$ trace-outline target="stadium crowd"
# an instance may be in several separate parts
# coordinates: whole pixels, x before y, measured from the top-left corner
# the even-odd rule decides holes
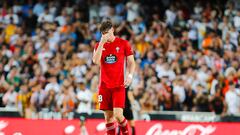
[[[155,111],[210,111],[219,114],[240,114],[240,36],[240,3],[234,1],[180,0],[154,0],[150,1],[136,0],[117,0],[113,1],[85,0],[60,1],[56,0],[47,1],[41,0],[14,0],[0,2],[0,86],[1,99],[0,106],[8,108],[18,108],[24,117],[28,117],[30,112],[38,112],[44,109],[55,112],[61,112],[63,116],[72,111],[90,113],[98,108],[97,97],[99,67],[93,64],[91,59],[94,46],[101,36],[98,29],[100,21],[110,18],[114,24],[116,34],[120,37],[129,40],[133,48],[137,66],[133,81],[131,86],[135,99],[133,103],[133,108],[141,113]]]

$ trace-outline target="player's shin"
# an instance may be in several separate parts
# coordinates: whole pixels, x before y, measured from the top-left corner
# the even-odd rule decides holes
[[[106,125],[107,135],[115,135],[116,128],[115,123],[107,123]]]
[[[120,129],[122,133],[122,135],[129,135],[128,123],[126,119],[125,120],[125,117],[123,121],[119,123]]]

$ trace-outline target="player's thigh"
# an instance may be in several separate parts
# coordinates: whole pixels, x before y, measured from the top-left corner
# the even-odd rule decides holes
[[[105,121],[108,123],[113,123],[114,121],[114,116],[113,111],[109,110],[105,110],[104,113]]]
[[[115,88],[113,91],[112,96],[113,104],[113,108],[124,108],[125,106],[125,88],[123,87],[118,87],[120,88]]]
[[[103,88],[99,89],[98,96],[98,101],[100,106],[100,110],[111,110],[112,112],[113,108],[112,95],[112,94],[110,90],[111,89],[101,89]]]

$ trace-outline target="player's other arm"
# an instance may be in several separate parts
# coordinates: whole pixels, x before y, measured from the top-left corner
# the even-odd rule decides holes
[[[101,39],[96,49],[94,49],[92,60],[93,62],[94,63],[98,65],[100,65],[101,55],[102,57],[102,51],[104,50],[103,45],[107,42],[108,36],[108,34],[104,34],[106,35],[102,35]]]
[[[124,83],[125,87],[128,87],[131,83],[132,81],[135,68],[135,63],[134,56],[133,55],[129,55],[128,57],[127,55],[127,67],[126,72],[127,70],[126,74],[126,78],[127,77]]]
[[[127,57],[127,75],[129,78],[129,75],[131,79],[133,75],[135,70],[135,62],[134,57],[135,56],[131,55]]]

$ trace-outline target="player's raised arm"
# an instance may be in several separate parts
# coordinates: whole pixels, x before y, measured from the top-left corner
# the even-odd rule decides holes
[[[96,47],[94,51],[92,61],[93,59],[93,63],[100,65],[101,58],[102,56],[102,52],[104,49],[104,45],[106,42],[110,42],[114,40],[115,36],[114,37],[112,23],[110,21],[106,21],[102,23],[100,27],[100,31],[102,35],[101,34],[101,39],[99,43]]]
[[[93,59],[92,57],[93,63],[94,63],[99,65],[100,63],[101,58],[102,54],[103,49],[104,51],[103,45],[107,42],[108,38],[108,34],[104,34],[106,35],[102,35],[101,39],[97,47],[94,51],[93,54]]]

